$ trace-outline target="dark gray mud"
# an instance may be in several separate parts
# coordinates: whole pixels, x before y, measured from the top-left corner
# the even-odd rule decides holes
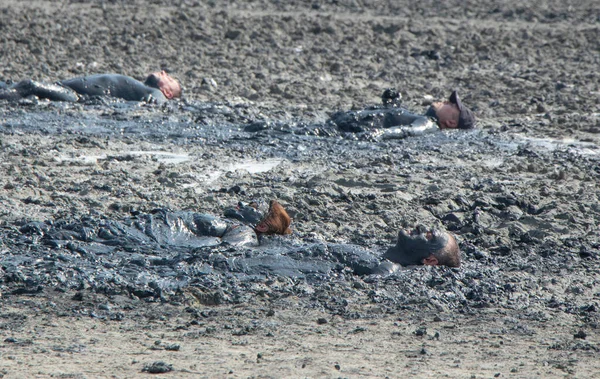
[[[110,296],[127,295],[154,301],[177,301],[186,287],[198,287],[220,302],[243,302],[254,294],[252,288],[284,279],[278,291],[300,295],[338,283],[352,292],[365,289],[370,300],[387,308],[432,306],[436,309],[467,310],[480,307],[513,307],[516,299],[530,309],[533,317],[544,317],[544,310],[559,308],[587,316],[595,307],[594,294],[574,298],[569,295],[545,294],[555,275],[568,275],[580,282],[582,295],[597,271],[599,242],[595,221],[600,211],[597,201],[599,147],[595,143],[529,138],[525,135],[488,129],[437,132],[395,140],[380,139],[376,133],[344,133],[322,118],[283,119],[253,114],[250,106],[186,102],[160,107],[121,102],[75,105],[42,102],[37,104],[4,105],[2,132],[4,136],[67,136],[90,146],[97,141],[124,140],[135,146],[140,141],[175,145],[185,151],[199,144],[213,152],[212,164],[229,151],[249,152],[257,160],[271,159],[279,163],[263,173],[223,178],[222,187],[201,189],[223,199],[222,207],[199,203],[191,213],[187,205],[151,209],[163,201],[102,204],[49,217],[5,217],[1,227],[3,293],[12,294],[36,293],[51,288],[62,292],[86,289]],[[457,234],[464,264],[459,269],[415,267],[395,271],[378,269],[382,254],[392,245],[399,229],[419,223],[438,226]],[[223,238],[227,228],[240,223],[232,210],[237,202],[256,199],[265,203],[272,197],[283,201],[293,218],[294,234],[238,243]],[[2,144],[6,156],[23,155],[45,159],[40,151],[19,148],[13,143]],[[42,196],[21,198],[22,207],[56,208],[55,202]],[[107,192],[118,198],[118,184],[90,181],[87,192]],[[3,184],[6,191],[29,185],[32,178],[19,177],[20,182]],[[185,170],[185,162],[158,166],[176,173]],[[122,150],[113,160],[136,161],[134,155]],[[186,193],[177,176],[172,175],[172,191]],[[249,125],[260,123],[268,126],[257,131],[247,131]],[[46,190],[56,191],[54,178],[45,183]],[[241,235],[255,235],[247,225]],[[343,302],[334,312],[344,314]],[[530,125],[544,120],[532,118]],[[96,158],[97,163],[111,158]]]
[[[150,302],[180,302],[186,289],[198,288],[205,304],[228,303],[242,304],[266,293],[273,299],[296,295],[308,307],[317,307],[349,318],[405,310],[473,313],[485,307],[528,320],[544,320],[559,312],[577,315],[586,328],[597,328],[600,199],[599,78],[599,28],[595,1],[581,2],[573,7],[552,1],[530,3],[469,2],[469,9],[452,2],[442,4],[444,15],[436,14],[432,2],[218,2],[214,5],[184,1],[172,5],[157,1],[63,2],[59,10],[39,1],[27,8],[18,1],[0,7],[2,74],[5,79],[31,78],[48,82],[82,74],[117,72],[140,78],[159,67],[169,69],[184,83],[184,99],[161,106],[93,100],[79,104],[50,103],[33,99],[0,103],[0,290],[4,297],[30,295],[38,292],[88,290],[111,296],[138,297]],[[225,209],[253,199],[281,201],[293,219],[293,235],[261,238],[259,246],[241,247],[217,240],[191,248],[154,239],[112,247],[100,234],[109,224],[122,229],[159,212],[190,212],[224,218]],[[400,139],[385,140],[377,131],[344,134],[327,120],[333,113],[376,104],[383,89],[397,86],[407,107],[421,112],[424,94],[444,99],[455,87],[480,120],[476,131],[441,131]],[[461,268],[411,267],[385,275],[370,273],[402,228],[420,223],[454,232],[463,255]],[[348,305],[358,297],[375,306],[358,310]],[[64,239],[65,229],[79,234]]]

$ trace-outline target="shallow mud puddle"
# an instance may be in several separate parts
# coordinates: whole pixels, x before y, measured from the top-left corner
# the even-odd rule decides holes
[[[226,170],[228,172],[239,170],[245,170],[252,174],[257,173],[267,172],[276,167],[284,161],[281,159],[271,159],[263,161],[247,161],[234,164],[228,167]]]
[[[596,155],[600,154],[600,147],[595,143],[580,141],[570,138],[557,139],[549,138],[539,138],[524,136],[519,136],[527,144],[547,149],[552,151],[562,149],[569,148],[574,150],[583,155]]]
[[[190,160],[190,155],[186,153],[174,153],[159,151],[130,151],[118,155],[119,157],[138,156],[146,156],[150,157],[158,162],[168,164],[179,164]],[[104,160],[108,158],[109,154],[101,154],[99,155],[81,155],[77,156],[59,155],[54,158],[57,162],[77,162],[85,164],[96,164],[100,160]],[[109,155],[114,157],[116,155]]]
[[[521,148],[525,147],[549,151],[555,151],[568,149],[578,154],[585,155],[596,155],[600,154],[600,146],[596,143],[577,140],[572,138],[533,137],[520,134],[512,134],[512,140],[508,141],[502,137],[491,138],[492,143],[512,151],[516,151]]]

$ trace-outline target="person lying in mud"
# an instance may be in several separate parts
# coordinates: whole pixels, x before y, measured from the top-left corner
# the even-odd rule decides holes
[[[123,220],[87,219],[84,224],[69,221],[57,220],[51,223],[37,222],[28,223],[19,229],[23,233],[43,236],[44,244],[57,248],[68,246],[75,248],[71,243],[75,241],[81,243],[77,249],[105,251],[114,249],[135,252],[154,252],[167,248],[173,252],[226,244],[237,247],[258,246],[260,236],[264,234],[290,234],[291,219],[283,207],[277,201],[271,200],[267,214],[263,215],[256,207],[241,204],[237,207],[227,209],[225,213],[226,219],[207,214],[185,211],[171,211],[164,209],[158,209],[146,214],[141,213]]]
[[[383,258],[387,259],[392,262],[405,266],[410,265],[442,265],[452,267],[459,267],[461,262],[460,259],[460,250],[456,241],[453,235],[447,232],[436,229],[428,229],[423,226],[419,226],[410,232],[403,230],[399,232],[397,244],[389,249],[384,253]]]
[[[43,83],[28,79],[11,84],[0,81],[0,98],[14,101],[31,96],[36,96],[41,99],[47,99],[54,101],[76,102],[91,97],[108,97],[117,98],[129,101],[142,101],[152,103],[163,104],[169,99],[181,97],[182,89],[180,84],[163,70],[158,72],[150,73],[143,83],[133,78],[118,74],[98,74],[63,80],[53,84]]]
[[[391,88],[384,91],[382,98],[382,105],[359,111],[338,112],[331,116],[330,122],[345,132],[359,133],[370,131],[374,129],[382,129],[383,138],[402,138],[408,135],[415,135],[434,130],[438,128],[443,129],[472,129],[475,124],[475,118],[471,110],[462,103],[458,95],[457,91],[453,91],[447,101],[433,102],[424,115],[415,114],[400,106],[401,97],[397,90]]]
[[[278,234],[283,235],[292,233],[290,227],[291,223],[291,219],[284,207],[275,200],[271,200],[269,204],[269,209],[265,215],[261,216],[258,205],[255,201],[245,204],[239,202],[237,207],[226,209],[224,213],[226,217],[234,218],[252,224],[256,224],[254,229],[257,234],[267,234],[265,235]]]
[[[354,245],[346,244],[331,244],[327,246],[328,255],[341,265],[349,268],[357,275],[379,275],[386,276],[402,270],[406,266],[421,266],[425,265],[436,266],[461,267],[461,255],[459,247],[454,236],[448,232],[438,229],[430,229],[420,225],[410,231],[406,230],[400,231],[395,245],[387,249],[383,254]]]

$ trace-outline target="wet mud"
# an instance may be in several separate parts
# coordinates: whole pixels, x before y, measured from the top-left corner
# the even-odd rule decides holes
[[[22,217],[5,217],[2,228],[4,281],[12,287],[38,288],[54,284],[66,290],[88,287],[107,293],[165,297],[196,281],[215,280],[213,287],[232,274],[240,281],[284,275],[321,284],[333,279],[380,281],[382,273],[369,278],[402,228],[418,223],[431,224],[456,234],[466,263],[459,271],[439,268],[429,274],[459,276],[466,282],[447,281],[448,288],[434,288],[449,305],[470,307],[509,300],[513,285],[498,277],[497,268],[524,270],[531,275],[596,266],[598,243],[593,221],[598,211],[595,201],[597,177],[598,146],[548,140],[535,141],[513,133],[497,133],[482,129],[467,131],[440,131],[393,141],[340,131],[331,122],[311,119],[288,122],[285,129],[271,128],[256,132],[245,131],[244,108],[198,103],[160,108],[119,101],[100,105],[75,105],[78,114],[62,115],[68,104],[42,103],[23,110],[23,105],[6,104],[4,134],[14,142],[2,143],[7,155],[36,157],[32,172],[3,187],[15,195],[35,177],[49,194],[17,198]],[[57,174],[41,179],[36,164],[48,167],[60,161],[61,169],[82,165],[109,180],[112,170],[97,167],[108,163],[153,164],[154,181],[186,197],[213,196],[223,204],[193,204],[193,209],[207,213],[189,212],[190,203],[163,203],[162,190],[153,202],[135,201],[135,205],[118,202],[119,185],[92,181],[76,188],[52,188],[65,179]],[[156,156],[149,162],[125,151],[100,157],[59,158],[35,149],[16,149],[21,135],[56,136],[67,130],[72,139],[84,145],[104,144],[107,139],[149,141],[155,144],[167,140],[185,152],[202,141],[200,148],[216,152],[216,156],[207,160],[198,155],[180,163],[164,163]],[[269,197],[280,199],[292,215],[295,232],[289,236],[262,237],[260,246],[252,228],[260,214],[237,212],[236,202],[261,199],[264,212]],[[258,160],[275,159],[278,164],[258,175],[242,170],[221,174],[218,167],[220,149],[226,155],[233,151],[247,151]],[[90,208],[81,204],[73,216],[57,208],[58,192],[109,194],[114,203],[97,203]],[[203,160],[219,177],[208,186],[184,187],[179,182],[195,160]],[[413,292],[426,285],[421,267],[392,274],[412,277],[399,280]],[[31,216],[30,208],[53,209],[54,217]],[[328,137],[306,133],[305,124],[328,131]],[[194,120],[201,116],[220,128],[198,127]],[[564,200],[560,202],[548,195],[556,185],[572,190],[551,192]],[[21,170],[26,162],[18,160],[5,170]],[[523,170],[529,180],[515,179],[513,174]],[[236,222],[240,225],[228,239],[226,233]],[[473,288],[468,275],[476,275],[479,285]],[[149,185],[137,178],[135,187]],[[170,207],[151,209],[159,203]],[[395,295],[406,298],[406,290]],[[244,162],[248,155],[233,160]],[[69,121],[80,125],[70,129]],[[137,151],[140,156],[154,153]],[[229,122],[220,119],[228,113]]]
[[[51,102],[34,98],[0,102],[0,293],[4,311],[0,311],[0,331],[20,342],[18,308],[34,314],[84,316],[106,322],[161,318],[161,312],[178,315],[182,330],[202,327],[204,335],[279,336],[285,349],[296,337],[282,335],[286,324],[303,325],[302,313],[320,312],[316,325],[335,328],[334,319],[365,324],[345,335],[349,338],[369,330],[387,341],[396,338],[389,325],[414,328],[404,336],[423,346],[415,355],[426,360],[448,355],[457,346],[443,345],[421,328],[441,320],[505,338],[506,346],[536,334],[544,347],[530,359],[541,365],[549,354],[558,354],[545,375],[590,373],[597,369],[600,241],[600,113],[598,18],[594,2],[581,2],[572,7],[551,1],[533,4],[481,2],[442,4],[444,16],[434,13],[432,3],[362,2],[215,2],[215,6],[194,2],[63,2],[59,11],[42,0],[26,4],[10,1],[0,7],[2,79],[53,81],[86,74],[116,72],[141,78],[158,68],[166,68],[183,82],[184,98],[161,105],[93,98],[77,103]],[[399,90],[403,107],[424,113],[431,98],[446,98],[455,87],[477,116],[479,126],[472,130],[440,130],[427,127],[416,133],[385,134],[380,96],[390,86]],[[453,234],[460,252],[460,267],[398,266],[382,258],[398,241],[399,232],[418,225]],[[265,235],[254,230],[275,198],[291,218],[291,234]],[[136,372],[164,372],[183,368],[159,356],[152,362],[135,362]],[[558,342],[544,325],[557,325],[564,338]],[[455,371],[455,357],[441,373],[466,374],[474,371]],[[469,355],[467,365],[495,356],[492,352],[484,357]],[[79,15],[56,22],[57,11]],[[332,362],[326,375],[342,375]],[[376,328],[366,320],[387,320]],[[506,347],[514,359],[522,350]],[[524,377],[535,375],[536,367],[528,367]],[[275,326],[279,313],[290,317]],[[36,305],[43,298],[55,305]],[[256,201],[258,209],[243,206]]]

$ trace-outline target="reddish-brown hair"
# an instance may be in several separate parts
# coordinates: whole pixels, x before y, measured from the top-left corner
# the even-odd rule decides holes
[[[283,207],[275,200],[271,200],[270,203],[268,212],[262,220],[256,225],[255,230],[257,233],[266,234],[291,234],[290,223],[291,225],[291,219]]]

